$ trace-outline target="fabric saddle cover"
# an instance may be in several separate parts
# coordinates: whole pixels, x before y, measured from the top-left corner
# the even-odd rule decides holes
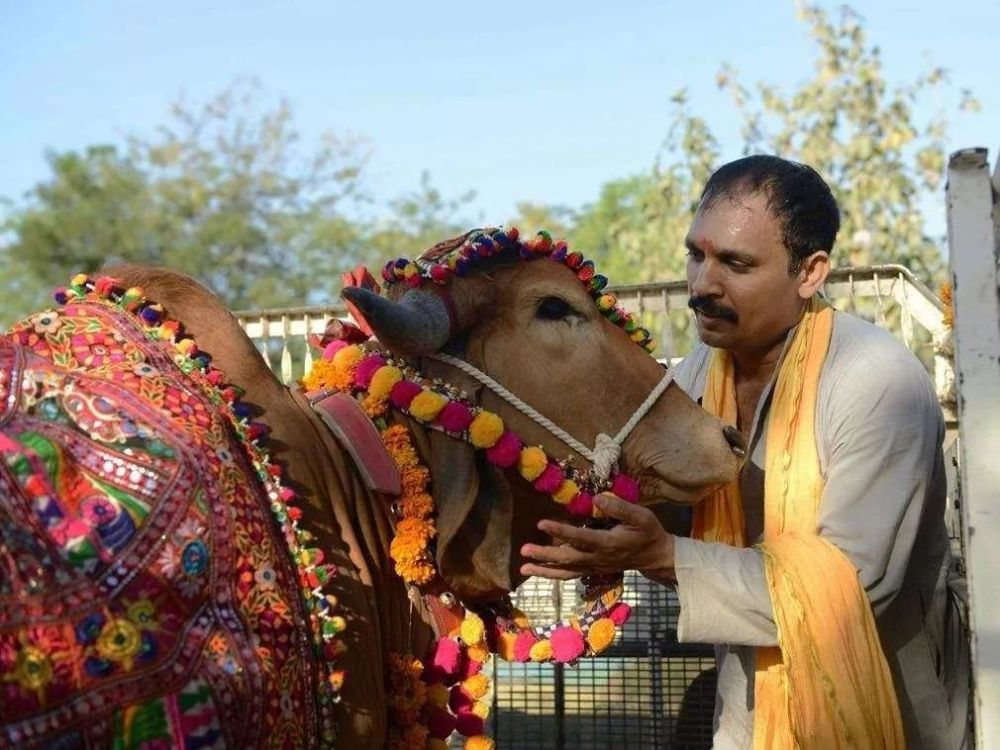
[[[132,316],[109,304],[87,300],[35,316],[14,326],[0,343],[0,747],[222,748],[309,747],[319,745],[316,697],[319,676],[295,568],[262,486],[227,418],[216,407],[221,396],[199,371],[182,373],[170,344],[149,339]]]

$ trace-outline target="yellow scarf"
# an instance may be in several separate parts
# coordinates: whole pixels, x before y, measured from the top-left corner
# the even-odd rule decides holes
[[[902,725],[891,676],[877,633],[871,608],[855,569],[845,554],[817,534],[817,517],[823,490],[815,431],[817,390],[832,331],[833,309],[813,299],[809,305],[780,366],[772,402],[766,445],[763,558],[778,631],[779,647],[758,648],[755,681],[754,750],[865,748],[905,748]],[[738,479],[696,506],[693,537],[746,547],[742,504]],[[703,396],[703,407],[731,423],[737,423],[734,364],[726,351],[713,350]]]

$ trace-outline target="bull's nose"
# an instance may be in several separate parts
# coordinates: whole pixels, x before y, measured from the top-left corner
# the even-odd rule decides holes
[[[728,425],[723,428],[724,435],[731,449],[736,456],[742,459],[746,456],[746,443],[743,437],[737,429],[730,425]]]

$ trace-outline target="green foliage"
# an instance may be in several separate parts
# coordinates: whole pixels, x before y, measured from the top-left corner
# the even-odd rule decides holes
[[[339,274],[360,262],[378,262],[390,255],[414,251],[462,228],[452,215],[470,200],[471,194],[446,201],[424,175],[419,191],[391,202],[384,218],[375,221],[361,217],[366,200],[361,179],[367,156],[362,144],[325,134],[312,146],[304,145],[286,101],[269,104],[257,82],[240,81],[201,106],[181,101],[173,105],[168,122],[151,138],[132,137],[124,148],[97,146],[78,152],[51,153],[47,156],[52,176],[31,191],[22,205],[12,207],[2,227],[8,241],[0,247],[0,256],[7,271],[0,294],[0,321],[7,321],[48,304],[48,293],[78,271],[92,272],[117,262],[134,261],[168,266],[199,278],[235,309],[299,305],[331,299],[340,286]]]
[[[715,82],[731,95],[736,117],[742,122],[743,153],[771,153],[810,164],[831,184],[844,215],[835,255],[835,263],[860,265],[891,262],[905,265],[929,282],[942,272],[942,238],[928,237],[921,206],[938,199],[945,169],[946,118],[940,112],[926,122],[917,121],[916,107],[955,93],[948,85],[946,70],[934,67],[908,82],[893,87],[887,83],[879,48],[868,42],[861,19],[850,8],[842,8],[836,21],[819,6],[802,6],[801,17],[816,46],[812,77],[787,93],[765,82],[750,90],[742,85],[734,68],[724,64]],[[662,153],[650,172],[606,183],[597,201],[577,213],[569,234],[575,245],[597,258],[616,284],[682,278],[684,267],[683,242],[703,184],[720,161],[720,148],[709,123],[690,111],[685,90],[673,95],[674,116]],[[979,103],[965,90],[952,108],[957,111],[976,111]]]

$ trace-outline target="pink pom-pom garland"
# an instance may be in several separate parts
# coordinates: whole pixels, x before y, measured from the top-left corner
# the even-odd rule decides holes
[[[584,638],[581,632],[570,626],[561,626],[554,629],[550,638],[553,660],[557,662],[564,663],[575,661],[584,653],[586,645]]]
[[[371,385],[371,381],[376,371],[387,363],[382,355],[375,353],[367,356],[358,364],[355,370],[355,387],[362,389],[367,389]]]

